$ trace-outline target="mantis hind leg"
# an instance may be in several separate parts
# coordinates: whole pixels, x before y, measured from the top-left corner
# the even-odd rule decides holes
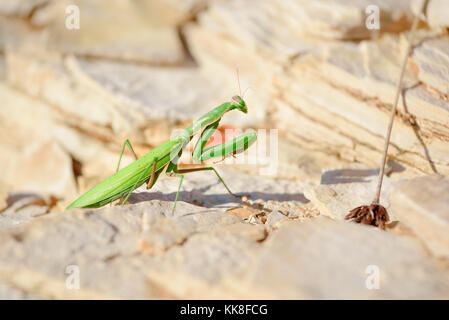
[[[175,173],[179,174],[183,174],[188,173],[199,171],[204,171],[208,170],[209,171],[213,171],[217,176],[221,182],[225,187],[228,192],[232,195],[236,197],[240,198],[242,197],[232,192],[226,184],[215,168],[211,167],[204,167],[202,168],[182,169],[176,169]],[[179,189],[178,192],[179,194]]]
[[[124,153],[125,146],[128,146],[129,149],[132,153],[136,161],[138,158],[136,154],[131,145],[130,141],[127,138],[123,144],[120,155],[116,170],[116,172],[118,172],[120,167],[120,162],[121,164],[122,157]]]
[[[184,177],[184,175],[182,174],[177,174],[175,175],[180,177],[180,181],[178,187],[177,193],[174,201],[174,205],[172,210],[172,214],[173,216],[176,208],[176,206],[180,192],[182,184]]]
[[[176,206],[179,196],[180,192],[184,177],[184,174],[181,174],[179,170],[177,168],[177,163],[171,162],[170,162],[167,168],[166,173],[167,175],[172,176],[176,176],[180,177],[180,181],[178,187],[176,196],[174,201],[174,205],[172,210],[172,214],[173,216],[176,208]]]

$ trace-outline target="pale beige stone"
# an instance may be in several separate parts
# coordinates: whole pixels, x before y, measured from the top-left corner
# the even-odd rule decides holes
[[[435,175],[412,179],[399,184],[394,190],[391,197],[391,209],[401,222],[410,227],[416,236],[423,241],[424,245],[429,248],[434,255],[448,259],[449,257],[449,199],[448,195],[449,187],[449,181],[448,177]]]
[[[8,51],[6,55],[7,73],[7,82],[14,87],[18,88],[30,95],[43,100],[52,105],[56,106],[69,115],[101,125],[109,125],[116,126],[113,124],[114,110],[115,106],[106,100],[104,96],[90,89],[86,82],[82,83],[76,77],[76,71],[72,71],[76,64],[74,58],[68,58],[64,59],[61,55],[55,52],[49,52],[32,46],[21,49]]]
[[[304,0],[300,1],[288,1],[284,2],[286,12],[288,12],[290,16],[295,18],[298,29],[305,35],[322,38],[339,39],[360,39],[372,37],[376,33],[366,27],[366,20],[371,12],[367,12],[368,6],[373,5],[379,9],[379,19],[380,29],[384,32],[400,32],[406,30],[410,27],[412,16],[408,0],[392,1],[385,0],[325,0],[311,1]]]
[[[33,16],[33,23],[37,25],[45,25],[45,33],[48,47],[66,53],[99,58],[115,59],[156,64],[180,64],[184,59],[184,51],[175,27],[165,26],[155,23],[159,15],[157,11],[146,10],[143,15],[139,7],[135,2],[127,0],[113,0],[106,3],[82,0],[70,1],[65,0],[61,1],[53,1],[38,10]],[[66,26],[67,20],[72,21],[65,9],[70,5],[75,5],[79,8],[80,16],[80,22],[79,29],[71,29]]]
[[[41,299],[40,297],[31,295],[27,293],[10,286],[6,284],[1,284],[0,282],[0,299],[3,300],[30,300]]]
[[[90,62],[86,60],[78,60],[80,72],[94,81],[113,97],[116,101],[126,103],[129,109],[130,107],[137,111],[140,116],[146,118],[148,123],[152,120],[167,119],[175,121],[184,121],[195,120],[207,112],[224,102],[229,101],[236,92],[218,77],[211,77],[197,69],[189,67],[170,68],[154,67],[147,67],[120,63],[102,62]],[[245,119],[245,115],[234,111],[222,118],[224,124],[228,119],[233,114],[239,119]],[[148,128],[155,127],[157,124],[147,123]]]
[[[267,218],[266,224],[271,227],[279,227],[283,222],[287,221],[288,217],[284,214],[277,210],[270,213]]]
[[[425,20],[432,28],[445,27],[449,26],[449,23],[447,18],[449,15],[449,5],[447,1],[443,0],[429,0],[428,4],[426,8],[426,14],[423,20]],[[422,2],[421,0],[412,0],[411,7],[414,13],[416,14],[421,6]]]
[[[335,170],[334,173],[339,172],[343,173],[345,171],[352,175],[351,180],[343,181],[336,181],[331,178],[323,179],[322,184],[317,186],[309,185],[305,186],[304,191],[305,197],[311,201],[321,214],[337,220],[343,220],[350,210],[362,205],[369,205],[375,198],[377,183],[377,176],[375,171],[371,176],[365,177],[365,170]],[[390,178],[384,176],[382,192],[380,200],[380,204],[388,209],[390,202],[390,198],[394,183]],[[394,221],[398,219],[392,214],[390,214],[390,220]]]
[[[0,233],[1,243],[0,250],[1,256],[9,258],[0,260],[0,281],[8,283],[25,292],[48,298],[127,298],[146,298],[151,296],[151,291],[142,275],[149,262],[146,257],[135,257],[139,250],[138,239],[141,228],[142,206],[132,207],[114,207],[96,211],[88,210],[77,210],[56,214],[49,214],[13,228],[7,228]],[[79,290],[69,290],[65,284],[70,273],[68,266],[79,266],[80,286]]]
[[[76,189],[72,165],[72,161],[69,155],[54,141],[49,141],[40,145],[33,145],[26,149],[23,154],[17,157],[11,170],[11,176],[15,178],[12,183],[13,187],[13,191],[28,192],[34,192],[40,194],[50,194],[62,197],[73,197],[76,193]]]
[[[33,99],[18,91],[4,85],[0,84],[0,95],[6,107],[0,109],[0,120],[2,124],[0,128],[0,145],[2,149],[0,156],[0,180],[3,185],[13,185],[15,179],[12,169],[17,158],[21,157],[25,149],[33,145],[38,145],[50,140],[55,140],[75,158],[83,164],[82,173],[87,177],[106,177],[115,171],[120,151],[119,147],[105,145],[104,141],[108,139],[113,140],[106,131],[97,126],[89,126],[82,130],[72,125],[76,123],[81,126],[81,122],[74,118],[70,119],[63,113],[38,100]],[[128,153],[123,158],[123,165],[127,164],[132,160]],[[5,188],[10,191],[11,187]]]
[[[4,56],[0,55],[0,81],[3,82],[6,78],[6,74],[5,61]]]
[[[246,275],[250,266],[259,252],[260,244],[248,239],[231,234],[226,234],[212,232],[194,235],[180,247],[175,247],[162,257],[157,257],[152,269],[148,269],[148,275],[152,282],[158,285],[170,294],[178,298],[205,299],[241,298],[248,297],[241,291],[235,289],[236,282],[242,281]],[[254,298],[263,296],[257,291],[253,291],[250,296]]]
[[[391,52],[396,52],[400,47],[397,39],[386,37],[379,41],[340,45],[328,50],[326,56],[312,55],[301,57],[280,80],[278,87],[283,92],[282,99],[276,99],[275,104],[279,110],[273,117],[280,127],[289,128],[288,136],[304,146],[317,145],[330,153],[351,161],[360,161],[371,166],[378,165],[391,107],[400,63],[397,55],[392,57]],[[449,121],[448,102],[431,92],[423,85],[418,85],[411,68],[407,70],[405,86],[412,87],[405,92],[405,104],[399,106],[399,115],[396,119],[392,133],[389,155],[405,167],[429,173],[436,172],[447,173],[448,163],[446,140],[449,135],[447,128]]]
[[[45,199],[39,196],[34,194],[27,193],[19,194],[13,194],[7,198],[5,197],[8,207],[1,211],[0,212],[0,229],[12,227],[31,220],[35,217],[39,217],[48,213],[50,209],[49,207],[45,205]],[[13,202],[12,202],[11,198],[17,199]]]
[[[247,292],[251,292],[250,288],[265,293],[264,298],[297,299],[411,299],[448,298],[449,286],[447,275],[417,247],[413,243],[394,235],[366,226],[333,221],[323,217],[304,222],[286,222],[263,243],[263,249],[248,276],[239,281],[242,287],[248,286]],[[368,286],[376,283],[373,279],[373,274],[379,270],[379,289]]]
[[[257,213],[257,210],[252,209],[254,208],[242,207],[235,207],[237,208],[232,208],[225,211],[229,214],[232,215],[233,215],[242,219],[246,219],[250,217],[253,214]]]
[[[24,18],[30,16],[35,9],[43,5],[49,1],[47,0],[19,0],[15,1],[1,1],[0,6],[0,12],[4,15],[16,16]]]
[[[260,242],[266,239],[267,235],[267,230],[263,225],[259,224],[256,225],[248,223],[242,223],[238,222],[240,223],[236,223],[225,225],[218,225],[213,227],[213,232],[217,234],[230,235],[238,236],[244,238],[251,240]]]
[[[0,53],[4,53],[5,50],[9,47],[17,46],[24,41],[37,41],[36,36],[37,32],[33,32],[31,28],[24,21],[17,19],[0,15]]]
[[[449,94],[449,37],[443,37],[445,38],[426,40],[414,48],[412,58],[417,65],[418,71],[418,77],[421,81],[445,94]],[[448,9],[449,11],[449,4]]]
[[[171,213],[163,216],[155,216],[152,210],[150,216],[144,214],[143,219],[143,231],[141,240],[141,245],[144,252],[154,255],[161,254],[173,246],[182,244],[187,238],[193,234],[206,231],[216,225],[224,225],[238,223],[242,221],[238,218],[231,215],[227,215],[219,211],[205,210],[199,207],[181,203],[177,208],[176,216],[171,217]],[[171,208],[171,203],[167,203],[169,204]]]
[[[176,286],[182,290],[188,290],[188,284],[183,288],[182,283],[173,278],[167,283],[147,275],[149,271],[157,273],[161,266],[169,266],[173,268],[184,268],[200,274],[213,283],[217,284],[218,278],[214,276],[223,271],[238,272],[238,268],[247,268],[247,262],[238,258],[244,257],[246,253],[239,253],[245,248],[256,248],[260,245],[256,242],[264,239],[266,235],[263,227],[242,223],[240,219],[218,211],[209,210],[179,202],[176,218],[170,218],[175,230],[165,229],[165,236],[174,237],[174,230],[182,231],[189,221],[196,225],[195,233],[188,235],[184,242],[175,244],[154,257],[142,253],[141,242],[143,236],[153,228],[153,236],[164,237],[163,227],[171,213],[172,202],[151,201],[153,202],[133,205],[107,207],[95,210],[89,209],[77,209],[35,218],[26,223],[13,227],[8,227],[0,232],[0,254],[9,258],[0,260],[0,283],[5,283],[27,294],[34,295],[44,298],[74,299],[83,298],[168,298],[178,297],[177,293],[169,290],[170,286]],[[69,266],[79,267],[80,289],[70,290],[66,287],[67,279],[70,275]],[[188,248],[186,261],[180,261],[176,258],[184,247]],[[212,265],[201,260],[194,260],[197,258],[222,261]],[[152,219],[153,223],[149,229],[145,225]],[[224,251],[214,249],[222,245]],[[201,264],[203,270],[194,268]],[[189,246],[190,239],[197,237]],[[221,292],[221,288],[216,288],[216,292]],[[203,253],[210,256],[202,258]],[[171,268],[164,268],[167,272]]]

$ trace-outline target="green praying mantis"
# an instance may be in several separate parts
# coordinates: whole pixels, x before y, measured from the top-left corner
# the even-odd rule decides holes
[[[66,209],[81,208],[98,208],[119,199],[121,204],[125,204],[133,191],[146,182],[148,190],[155,184],[161,173],[165,171],[168,175],[178,176],[180,180],[172,212],[174,213],[185,173],[208,170],[213,171],[229,193],[235,197],[239,197],[230,190],[214,167],[205,167],[185,169],[178,169],[178,161],[185,147],[197,133],[201,133],[192,153],[193,159],[197,161],[203,161],[218,157],[223,159],[227,156],[237,154],[246,150],[257,140],[256,132],[249,132],[218,145],[204,148],[209,139],[217,129],[223,115],[229,111],[236,109],[244,113],[248,111],[246,102],[237,94],[229,102],[225,102],[201,117],[190,126],[178,134],[140,158],[135,153],[129,140],[125,141],[122,147],[116,171],[113,175],[93,187],[70,204]],[[120,164],[126,145],[137,160],[120,170]]]

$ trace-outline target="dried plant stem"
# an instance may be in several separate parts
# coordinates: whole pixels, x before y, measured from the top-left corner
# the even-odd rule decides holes
[[[391,135],[392,128],[401,91],[402,83],[408,59],[414,40],[415,32],[419,23],[421,14],[424,14],[426,6],[427,6],[428,0],[423,0],[421,7],[419,11],[416,15],[413,22],[410,33],[410,37],[408,41],[408,45],[402,63],[400,75],[397,85],[395,98],[392,110],[391,111],[389,123],[387,131],[385,138],[385,142],[380,170],[376,192],[376,197],[372,203],[379,204],[385,167]]]

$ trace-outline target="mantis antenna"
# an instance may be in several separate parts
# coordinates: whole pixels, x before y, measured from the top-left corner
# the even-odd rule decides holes
[[[242,96],[240,81],[239,76],[239,69],[237,68],[236,70],[238,83],[239,91],[240,96]]]
[[[238,68],[236,69],[238,84],[240,97],[243,99],[246,93],[249,89],[253,89],[251,87],[247,87],[244,91],[242,96],[242,94],[240,80],[239,74],[239,70]]]

